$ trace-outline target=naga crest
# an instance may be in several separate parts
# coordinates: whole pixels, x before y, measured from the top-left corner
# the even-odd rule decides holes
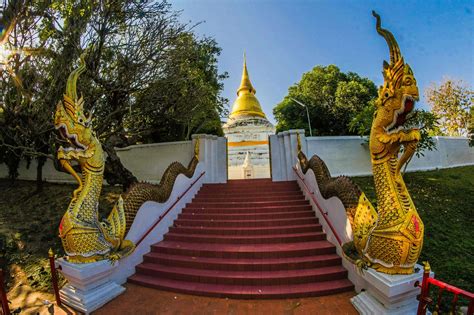
[[[71,145],[67,148],[63,148],[64,152],[74,151],[84,153],[88,152],[91,157],[95,148],[94,147],[98,144],[91,126],[91,116],[86,116],[84,109],[84,100],[82,96],[78,99],[76,88],[77,79],[86,70],[84,59],[84,55],[81,55],[79,67],[71,72],[67,81],[66,92],[63,97],[63,100],[58,102],[56,109],[54,120],[55,127],[63,138]]]
[[[397,150],[399,148],[394,146],[393,150],[387,151],[388,147],[385,145],[393,140],[391,136],[401,131],[410,132],[405,129],[404,125],[415,107],[415,102],[419,100],[419,92],[413,72],[408,64],[405,63],[399,47],[392,33],[381,27],[381,17],[373,11],[371,12],[376,19],[376,30],[386,41],[388,45],[390,54],[390,63],[384,60],[383,67],[384,84],[379,89],[376,104],[377,107],[372,128],[372,134],[376,136],[371,138],[372,158],[374,162],[380,160],[385,161],[389,154]],[[398,140],[404,140],[403,137]]]

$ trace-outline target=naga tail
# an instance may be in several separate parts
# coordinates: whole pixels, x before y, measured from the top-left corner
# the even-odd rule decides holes
[[[195,155],[186,168],[181,162],[172,162],[165,171],[161,179],[159,184],[156,185],[148,183],[137,183],[131,186],[125,194],[123,198],[124,199],[123,206],[125,214],[126,226],[125,236],[128,233],[138,211],[141,206],[147,201],[153,201],[163,203],[167,201],[172,192],[174,184],[178,175],[182,174],[189,178],[193,176],[197,165],[199,161]]]
[[[322,196],[326,199],[333,197],[338,197],[345,207],[347,216],[353,228],[355,214],[359,203],[359,200],[362,194],[360,189],[349,177],[345,176],[332,177],[324,161],[318,155],[313,155],[309,161],[301,150],[299,149],[298,156],[303,173],[305,173],[310,169],[312,170],[316,178],[317,183]]]
[[[130,229],[140,207],[147,201],[153,201],[163,203],[168,200],[172,192],[177,177],[182,174],[189,178],[193,176],[199,160],[199,150],[200,142],[197,138],[194,148],[194,155],[187,167],[176,161],[170,164],[164,173],[158,185],[154,185],[149,183],[137,183],[132,185],[125,194],[121,196],[113,208],[108,217],[108,223],[107,228],[113,230],[113,235],[118,235],[121,241],[124,239]]]
[[[353,241],[343,245],[343,250],[347,258],[354,262],[359,258],[363,256],[363,250],[366,246],[370,233],[375,226],[378,215],[371,203],[360,189],[349,177],[345,176],[332,177],[324,161],[315,154],[309,161],[301,149],[301,145],[298,136],[298,157],[303,173],[306,173],[311,168],[316,178],[317,184],[323,198],[327,199],[333,197],[338,197],[341,201],[346,210],[346,214],[351,225],[353,233]]]

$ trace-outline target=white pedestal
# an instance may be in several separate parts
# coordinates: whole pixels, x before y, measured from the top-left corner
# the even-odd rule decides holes
[[[383,315],[388,314],[393,315],[397,314],[404,315],[416,314],[418,305],[416,297],[420,292],[420,288],[414,286],[417,281],[421,284],[423,276],[423,269],[421,265],[416,265],[418,272],[408,275],[391,275],[378,272],[372,269],[364,271],[364,277],[367,286],[367,290],[352,298],[351,301],[360,314],[366,314]]]
[[[93,263],[81,264],[76,264],[65,261],[62,257],[55,262],[62,267],[60,271],[68,281],[68,284],[60,290],[61,301],[75,309],[87,314],[99,308],[111,300],[125,291],[125,288],[110,280],[112,272],[119,266],[119,261],[113,264],[109,261],[101,261]]]

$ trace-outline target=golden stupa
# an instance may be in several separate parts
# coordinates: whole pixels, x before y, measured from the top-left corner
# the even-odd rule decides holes
[[[237,96],[238,96],[233,105],[231,114],[230,114],[229,118],[234,118],[244,116],[255,116],[259,117],[266,118],[264,113],[258,100],[255,95],[256,91],[252,85],[249,77],[247,68],[245,54],[244,59],[242,77],[240,86],[237,91]]]
[[[228,145],[228,179],[270,178],[269,135],[275,134],[275,128],[268,120],[262,109],[260,104],[255,95],[256,91],[249,78],[245,55],[244,56],[243,68],[241,82],[237,92],[237,98],[234,103],[228,121],[222,126]]]

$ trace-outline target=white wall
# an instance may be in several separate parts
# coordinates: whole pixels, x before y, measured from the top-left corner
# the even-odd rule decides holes
[[[124,166],[132,172],[137,177],[139,181],[145,181],[153,183],[158,183],[167,167],[173,162],[177,161],[187,166],[192,158],[194,150],[193,141],[180,141],[173,142],[139,145],[135,145],[123,148],[117,148],[116,151]],[[205,163],[206,177],[205,182],[225,182],[227,179],[226,138],[208,135],[193,135],[193,139],[200,138],[200,159]],[[43,169],[43,177],[45,181],[52,182],[59,182],[76,183],[70,174],[57,171],[54,167],[52,160],[48,159]],[[19,179],[26,180],[36,180],[36,161],[32,161],[30,166],[27,170],[25,161],[21,161],[19,171]],[[6,178],[8,175],[8,170],[5,164],[0,164],[0,178]]]
[[[155,183],[159,181],[167,167],[173,162],[178,161],[186,167],[192,158],[194,150],[193,143],[192,141],[176,141],[178,142],[157,143],[153,144],[135,145],[124,148],[117,148],[116,151],[123,165],[135,175],[139,181],[147,181]]]
[[[355,176],[372,175],[369,147],[365,139],[358,136],[339,136],[305,137],[301,130],[289,130],[270,137],[272,169],[273,180],[295,180],[292,168],[297,162],[296,157],[296,134],[300,134],[302,149],[308,158],[316,153],[327,164],[332,176],[344,175]],[[467,137],[434,137],[437,149],[433,151],[423,151],[424,155],[418,158],[414,156],[408,167],[407,171],[428,170],[442,168],[446,168],[469,165],[474,165],[474,147],[469,147]]]

